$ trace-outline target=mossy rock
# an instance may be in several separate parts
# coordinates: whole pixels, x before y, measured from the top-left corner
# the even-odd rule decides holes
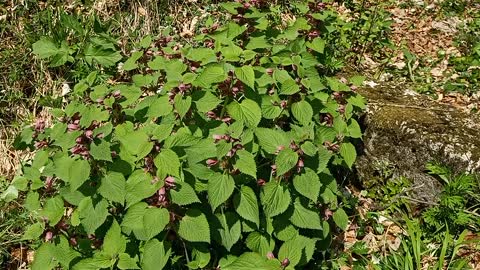
[[[385,175],[384,171],[387,168],[391,177],[395,178],[403,176],[409,178],[413,181],[412,198],[428,202],[436,201],[442,185],[436,179],[425,172],[425,163],[430,162],[437,162],[448,166],[456,172],[480,172],[480,116],[466,113],[449,105],[441,104],[425,96],[412,91],[401,85],[386,84],[373,87],[364,87],[357,90],[369,100],[368,109],[363,119],[364,133],[364,140],[360,150],[360,154],[356,167],[360,181],[367,188],[379,182]]]

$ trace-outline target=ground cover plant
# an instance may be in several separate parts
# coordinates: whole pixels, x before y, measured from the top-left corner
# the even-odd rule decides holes
[[[425,205],[411,197],[412,179],[395,175],[395,163],[378,163],[378,175],[357,184],[356,150],[363,152],[357,114],[363,110],[366,102],[356,94],[365,75],[369,88],[385,80],[408,80],[415,91],[449,95],[464,92],[475,100],[478,20],[472,20],[476,6],[468,1],[372,1],[366,0],[326,1],[149,1],[25,1],[0,3],[0,67],[3,75],[0,81],[0,165],[8,158],[8,166],[0,166],[0,264],[2,269],[159,269],[421,269],[474,269],[478,261],[478,178],[472,174],[454,175],[438,165],[427,167],[444,187],[437,200]],[[442,22],[456,22],[458,16],[463,23],[441,28]],[[8,147],[17,133],[16,151]],[[361,72],[363,76],[350,76],[352,69]],[[21,167],[13,178],[13,167]]]
[[[156,40],[146,37],[121,68],[132,79],[115,85],[106,84],[95,71],[79,81],[69,94],[70,101],[65,108],[53,110],[54,124],[48,127],[41,120],[23,130],[15,145],[37,152],[32,160],[23,164],[22,170],[4,195],[14,198],[19,191],[27,193],[24,207],[32,212],[35,223],[27,229],[24,239],[41,239],[31,269],[52,269],[59,266],[66,269],[98,269],[107,268],[134,269],[184,268],[259,269],[290,269],[312,265],[324,256],[335,231],[347,228],[348,217],[337,200],[337,183],[331,172],[338,167],[351,168],[357,154],[352,141],[362,136],[355,114],[365,107],[364,100],[351,89],[358,84],[358,77],[344,82],[320,74],[325,44],[318,31],[330,17],[322,4],[302,2],[295,5],[297,20],[282,21],[278,7],[269,7],[263,0],[242,3],[234,2],[221,4],[231,15],[232,21],[224,25],[208,24],[202,34],[195,36],[193,44],[180,44],[169,35]],[[56,56],[48,53],[48,40],[41,40],[34,50],[47,58]]]

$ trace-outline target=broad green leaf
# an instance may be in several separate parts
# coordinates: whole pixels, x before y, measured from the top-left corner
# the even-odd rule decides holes
[[[122,59],[122,57],[119,52],[113,49],[109,48],[103,48],[100,46],[96,46],[91,43],[89,43],[86,48],[84,52],[86,62],[92,65],[94,61],[99,64],[107,67],[115,65],[116,63]]]
[[[196,244],[194,248],[192,250],[192,260],[188,263],[187,264],[188,267],[194,269],[202,269],[206,267],[209,263],[211,259],[210,251],[207,244]]]
[[[18,197],[18,190],[15,186],[11,185],[7,188],[7,189],[2,192],[0,196],[0,199],[5,202],[8,203],[17,199]]]
[[[278,117],[279,117],[282,112],[282,108],[278,105],[278,98],[274,99],[273,97],[266,95],[262,97],[262,101],[261,105],[262,113],[263,118],[270,119],[274,119]]]
[[[195,105],[199,112],[205,113],[214,109],[223,101],[219,99],[216,96],[210,92],[206,91],[197,91],[193,93],[193,97]]]
[[[304,125],[308,124],[312,122],[313,112],[313,110],[311,106],[307,101],[303,100],[292,104],[291,108],[293,116],[302,124]]]
[[[76,211],[80,219],[81,223],[84,228],[86,233],[90,234],[94,234],[96,229],[102,225],[105,221],[108,215],[108,203],[106,200],[102,200],[94,206],[91,197],[85,197],[80,203]]]
[[[143,249],[141,256],[141,269],[146,270],[159,270],[164,269],[169,259],[171,252],[171,248],[164,243],[159,241],[156,239],[152,239],[146,243]]]
[[[241,224],[236,214],[231,212],[228,212],[224,214],[217,214],[216,216],[218,220],[222,227],[217,229],[220,236],[220,243],[229,251],[236,242],[240,239],[241,233]]]
[[[244,253],[234,261],[221,269],[224,270],[253,270],[251,269],[260,270],[276,270],[281,269],[279,261],[267,261],[267,258],[257,253],[251,252]]]
[[[154,162],[154,163],[157,168],[157,175],[160,179],[164,179],[167,175],[177,176],[178,177],[180,176],[180,172],[179,172],[181,164],[179,159],[177,155],[173,150],[169,149],[162,149],[160,153],[155,157]]]
[[[142,158],[148,154],[153,147],[153,143],[149,141],[149,139],[145,132],[138,130],[137,131],[125,130],[125,134],[120,135],[119,138],[121,145],[131,154],[137,156],[137,160],[138,159]],[[116,132],[119,132],[120,128],[117,126]]]
[[[116,220],[114,220],[110,228],[107,232],[104,239],[102,248],[104,253],[105,254],[114,258],[119,254],[124,252],[126,248],[126,241],[125,237],[121,234],[121,230],[119,225]]]
[[[71,192],[77,189],[89,178],[90,174],[90,166],[88,161],[82,159],[76,160],[66,156],[55,161],[55,172],[58,177],[66,182],[70,184]]]
[[[356,150],[353,144],[346,142],[345,142],[341,144],[340,149],[340,154],[343,158],[348,167],[351,168],[356,159],[357,155]]]
[[[147,114],[147,117],[152,118],[154,118],[168,115],[172,112],[173,108],[169,101],[168,96],[163,96],[156,98],[149,107]]]
[[[281,150],[277,156],[275,160],[276,170],[277,175],[282,175],[286,173],[294,167],[296,166],[298,159],[298,154],[289,148],[284,148],[286,149]]]
[[[264,36],[259,36],[261,37],[251,37],[245,48],[248,50],[252,50],[268,48],[272,46],[271,45]]]
[[[300,261],[302,256],[302,253],[304,248],[304,244],[303,239],[302,239],[298,237],[287,241],[283,243],[279,250],[278,257],[279,260],[282,261],[285,259],[289,260],[290,264],[289,266],[293,267],[297,265]]]
[[[258,226],[260,221],[259,216],[259,211],[257,199],[255,192],[251,188],[247,186],[242,186],[240,190],[234,197],[234,206],[236,211],[241,217],[254,223]]]
[[[244,122],[247,126],[252,128],[257,127],[260,122],[262,115],[261,109],[258,104],[254,101],[249,99],[245,99],[240,103],[235,101],[227,105],[227,111],[230,116],[235,120]]]
[[[227,75],[224,70],[224,68],[220,65],[215,64],[211,64],[206,67],[193,83],[196,87],[197,86],[208,88],[213,84],[222,82],[226,79]]]
[[[281,214],[286,211],[289,205],[291,200],[290,193],[287,187],[286,187],[273,181],[267,183],[262,189],[261,196],[261,200],[265,213],[268,217],[272,217]]]
[[[300,88],[296,81],[292,79],[289,79],[283,82],[279,92],[280,95],[292,95],[300,91]]]
[[[235,185],[234,180],[231,175],[217,173],[208,180],[208,195],[209,201],[212,207],[212,210],[215,211],[218,206],[226,201],[230,197],[233,192]]]
[[[205,215],[200,210],[194,209],[190,209],[181,220],[179,225],[178,234],[184,239],[190,242],[201,242],[210,243],[210,228],[209,223]]]
[[[300,228],[307,229],[313,229],[318,230],[322,229],[321,224],[320,215],[319,217],[318,211],[316,212],[312,210],[305,208],[301,203],[299,199],[297,199],[294,204],[294,208],[292,216],[290,217],[290,221],[296,226]]]
[[[260,254],[261,255],[266,257],[269,252],[273,252],[273,251],[275,247],[275,241],[268,236],[259,232],[253,232],[248,235],[248,236],[245,241],[245,245],[251,250]]]
[[[54,226],[55,225],[60,221],[64,214],[64,204],[63,200],[60,196],[56,196],[47,200],[44,207],[40,213],[42,217],[46,218],[47,219],[50,226]]]
[[[42,59],[45,59],[53,56],[57,54],[58,50],[58,48],[56,44],[50,39],[43,37],[38,41],[36,42],[32,45],[33,53],[37,55]]]
[[[138,266],[138,258],[132,258],[126,253],[121,253],[120,255],[119,253],[117,267],[120,269],[140,269]]]
[[[177,204],[182,206],[187,205],[194,203],[200,203],[200,201],[195,191],[188,183],[184,182],[178,182],[180,183],[175,183],[175,188],[170,190],[170,195],[173,203]]]
[[[125,185],[126,192],[125,196],[126,202],[126,206],[127,208],[136,203],[142,200],[151,196],[161,187],[162,183],[161,181],[153,182],[153,177],[148,173],[141,170],[137,170],[131,174],[126,182],[126,187]]]
[[[174,99],[174,101],[175,109],[182,119],[190,109],[192,98],[189,96],[183,98],[182,95],[177,94]]]
[[[51,243],[44,243],[35,251],[34,255],[34,259],[31,268],[33,270],[50,270],[54,268],[58,265],[58,261],[56,259],[55,261],[54,252],[56,251],[55,246]]]
[[[266,152],[270,154],[274,154],[281,148],[288,148],[290,144],[290,140],[288,136],[284,131],[266,128],[258,128],[255,130],[255,134],[258,140],[260,147]]]
[[[102,140],[97,144],[93,141],[90,145],[90,153],[95,160],[97,160],[112,161],[111,154],[110,143],[106,141]]]
[[[235,68],[235,74],[237,78],[238,79],[246,85],[252,89],[256,89],[254,88],[255,78],[255,74],[253,69],[252,66],[251,66],[246,65],[239,68]]]
[[[307,42],[306,45],[311,49],[319,53],[324,53],[325,44],[325,40],[322,39],[318,37],[314,39],[310,42]]]
[[[238,158],[234,166],[238,169],[243,173],[251,176],[256,179],[256,173],[257,173],[255,160],[253,155],[249,152],[245,150],[240,150],[235,153],[238,157]]]
[[[113,266],[116,260],[104,254],[100,253],[96,253],[93,257],[87,258],[81,260],[73,266],[72,270],[95,270],[109,268]]]
[[[100,187],[99,187],[98,191],[102,196],[108,200],[122,204],[125,202],[126,190],[126,181],[122,173],[114,172],[109,172],[106,176],[102,178]]]
[[[301,174],[295,175],[293,180],[293,184],[297,192],[314,202],[317,202],[320,191],[321,183],[319,178],[317,174],[313,170],[309,168],[305,168],[305,171]]]
[[[338,208],[333,214],[333,219],[336,225],[342,229],[342,230],[346,230],[348,226],[348,216],[345,211],[341,208]]]
[[[147,208],[143,216],[143,226],[142,230],[133,230],[138,240],[148,241],[160,233],[170,221],[170,216],[168,210],[164,208]]]
[[[46,226],[42,223],[38,222],[27,227],[27,228],[23,235],[22,239],[25,240],[36,240],[43,234],[45,227]]]
[[[126,60],[123,66],[123,70],[128,71],[138,68],[138,64],[135,62],[143,56],[143,52],[141,51],[135,51],[137,52],[133,52],[129,59]]]

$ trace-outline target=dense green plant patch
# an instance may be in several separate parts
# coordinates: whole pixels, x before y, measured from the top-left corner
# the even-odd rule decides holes
[[[295,5],[299,15],[295,20],[282,21],[278,7],[269,7],[265,1],[252,1],[248,3],[226,3],[221,6],[231,14],[231,20],[224,25],[206,25],[204,33],[196,36],[192,44],[180,44],[167,35],[156,40],[146,37],[122,67],[126,82],[107,85],[93,72],[76,84],[69,96],[70,102],[62,109],[54,110],[55,122],[50,128],[40,121],[22,131],[16,145],[36,152],[34,159],[24,164],[21,172],[4,195],[14,199],[19,190],[26,193],[25,205],[36,222],[27,229],[24,239],[41,240],[31,269],[50,269],[60,266],[65,269],[99,269],[108,268],[131,269],[191,268],[252,269],[292,269],[314,263],[311,258],[321,259],[336,231],[347,228],[348,217],[336,197],[341,195],[330,169],[351,168],[356,156],[353,140],[361,137],[361,130],[355,118],[356,113],[364,108],[364,99],[352,91],[359,78],[343,81],[321,75],[326,43],[318,33],[330,15],[321,3],[302,3]],[[42,54],[42,48],[36,47],[37,54]]]

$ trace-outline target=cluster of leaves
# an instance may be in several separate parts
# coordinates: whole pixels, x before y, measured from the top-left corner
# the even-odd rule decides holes
[[[479,216],[468,210],[470,207],[478,205],[480,199],[478,196],[479,186],[475,175],[468,174],[455,175],[446,168],[437,164],[428,164],[427,167],[430,173],[440,178],[444,183],[444,189],[441,194],[439,204],[428,208],[423,214],[423,218],[429,230],[436,232],[444,232],[448,230],[454,234],[468,228],[477,231],[480,223]]]
[[[9,189],[11,194],[26,192],[25,206],[37,221],[26,230],[25,239],[43,239],[37,250],[32,269],[51,269],[60,266],[66,269],[99,269],[115,267],[121,269],[203,268],[240,269],[292,269],[311,263],[313,258],[326,251],[337,228],[346,229],[349,220],[337,198],[340,194],[331,168],[352,168],[357,155],[352,141],[361,137],[361,130],[354,116],[365,107],[363,98],[354,92],[359,78],[342,81],[321,74],[325,45],[317,30],[328,17],[323,5],[310,0],[295,4],[300,15],[283,25],[278,24],[279,8],[258,0],[247,2],[232,2],[220,4],[232,17],[226,25],[207,25],[202,34],[196,36],[192,44],[184,45],[167,36],[154,40],[145,37],[141,50],[132,53],[122,66],[123,72],[131,77],[131,81],[111,85],[100,83],[96,72],[92,72],[75,86],[69,97],[71,101],[64,109],[52,110],[57,121],[49,128],[41,121],[23,130],[15,145],[37,152],[35,158],[25,164]]]
[[[444,89],[447,91],[458,91],[464,93],[472,93],[478,91],[478,85],[480,85],[480,19],[477,18],[473,20],[465,26],[465,30],[461,34],[456,42],[458,47],[462,53],[462,56],[451,59],[450,63],[453,67],[457,75],[455,78],[445,84]]]
[[[39,40],[33,44],[32,48],[35,55],[42,59],[48,60],[50,68],[68,65],[68,72],[72,78],[76,80],[84,77],[90,72],[98,67],[105,68],[115,67],[116,63],[123,58],[116,46],[116,41],[108,32],[109,26],[101,23],[97,16],[79,16],[63,12],[59,12],[59,18],[53,27],[54,31],[52,31],[51,36],[44,36]],[[54,14],[46,14],[47,16]]]

